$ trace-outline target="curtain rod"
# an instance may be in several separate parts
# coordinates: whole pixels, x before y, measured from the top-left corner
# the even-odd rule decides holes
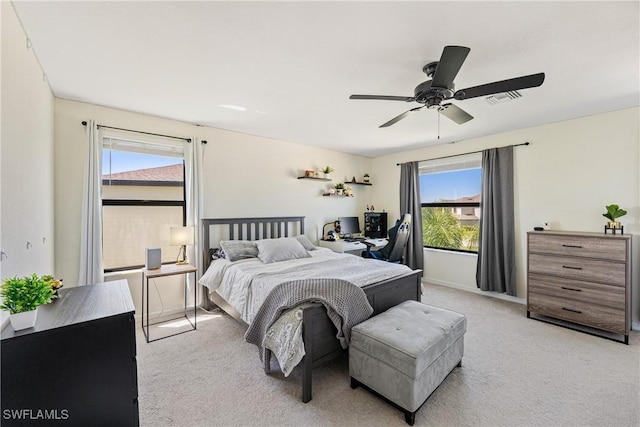
[[[191,143],[191,138],[178,137],[169,135],[160,134],[141,131],[134,130],[115,127],[114,127],[103,125],[98,124],[97,126],[109,129],[119,130],[137,133],[155,136],[157,136],[175,139],[183,140],[189,142],[187,143]],[[87,121],[81,121],[82,125],[85,126],[87,125]]]
[[[433,158],[418,160],[418,162],[420,162],[432,160],[438,160],[443,159],[460,156],[471,154],[474,154],[483,152],[485,150],[477,150],[479,151],[474,151],[470,152],[451,155]],[[531,143],[529,142],[523,142],[525,143],[509,145],[512,147],[523,146],[527,146]],[[404,163],[397,163],[397,167],[403,164],[410,162],[406,162]],[[493,147],[496,148],[503,148],[501,147]],[[509,146],[504,146],[507,147]]]

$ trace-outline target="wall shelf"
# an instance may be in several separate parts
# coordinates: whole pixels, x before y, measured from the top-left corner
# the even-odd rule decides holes
[[[351,182],[345,182],[345,185],[353,184],[358,185],[371,186],[372,184],[373,183],[357,182],[353,181]]]
[[[296,178],[299,179],[316,180],[321,181],[332,181],[332,179],[328,178],[314,177],[310,177],[303,176]]]

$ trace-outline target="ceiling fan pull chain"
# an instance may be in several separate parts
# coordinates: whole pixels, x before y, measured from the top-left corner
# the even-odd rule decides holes
[[[438,111],[437,114],[437,138],[439,141],[440,137],[440,111]]]

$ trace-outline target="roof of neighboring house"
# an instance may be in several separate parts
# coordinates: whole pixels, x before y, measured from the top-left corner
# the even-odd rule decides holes
[[[481,195],[479,194],[469,197],[463,197],[455,200],[455,202],[466,202],[479,203]]]
[[[449,200],[444,200],[438,202],[464,203],[480,203],[480,198],[481,196],[482,195],[478,194],[473,196],[467,197],[462,197],[457,199]]]
[[[182,184],[184,179],[183,172],[183,164],[173,165],[135,170],[102,175],[103,181],[111,182],[113,184],[143,185],[150,182],[159,183],[178,183]]]

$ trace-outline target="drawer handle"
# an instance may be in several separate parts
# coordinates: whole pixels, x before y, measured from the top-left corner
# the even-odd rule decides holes
[[[563,247],[573,248],[577,248],[582,249],[583,247],[579,245],[574,245],[562,244]]]
[[[573,291],[580,292],[583,290],[579,289],[567,287],[562,286],[561,289]]]
[[[570,309],[568,308],[562,307],[562,311],[563,310],[575,313],[582,314],[582,311]]]
[[[582,270],[582,268],[581,267],[565,266],[563,265],[562,267],[566,269],[578,270]]]

